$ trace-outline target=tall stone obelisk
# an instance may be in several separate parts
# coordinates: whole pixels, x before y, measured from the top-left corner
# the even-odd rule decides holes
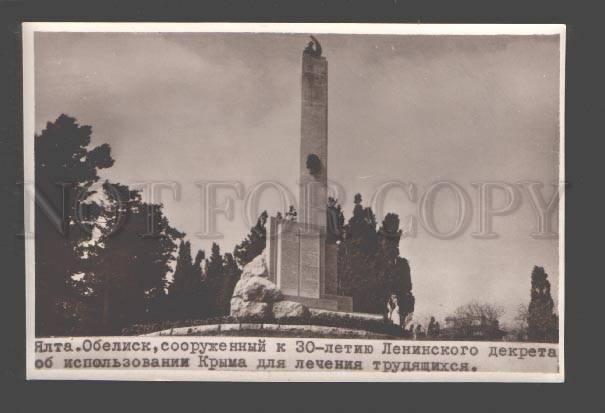
[[[299,197],[298,222],[270,216],[267,222],[267,239],[266,244],[268,273],[270,281],[274,281],[288,300],[296,301],[313,308],[343,311],[352,311],[352,298],[337,295],[338,278],[336,260],[337,246],[327,242],[327,221],[328,99],[327,59],[322,56],[322,50],[318,41],[312,36],[312,40],[304,50],[302,60],[302,93],[301,116]]]
[[[302,54],[302,92],[300,158],[300,171],[299,222],[312,226],[326,228],[327,184],[327,162],[328,150],[327,146],[328,132],[328,64],[326,58],[321,55],[321,47],[314,37]]]

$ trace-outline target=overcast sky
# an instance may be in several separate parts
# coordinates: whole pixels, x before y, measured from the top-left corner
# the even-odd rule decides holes
[[[530,238],[537,224],[528,198],[524,195],[519,208],[513,215],[494,218],[494,229],[501,237],[487,241],[471,237],[478,225],[476,191],[470,182],[491,180],[513,183],[529,179],[545,183],[544,197],[549,199],[558,176],[559,39],[553,36],[399,36],[319,35],[329,66],[329,178],[344,188],[343,204],[347,220],[351,216],[353,195],[359,191],[367,205],[378,187],[391,179],[415,183],[421,196],[431,184],[441,180],[456,181],[472,199],[474,213],[469,228],[453,240],[438,240],[419,227],[417,236],[400,241],[401,254],[410,260],[417,315],[420,320],[431,314],[441,318],[459,306],[475,299],[500,304],[506,308],[505,321],[514,318],[518,305],[529,301],[530,274],[534,265],[544,266],[550,277],[555,300],[558,293],[558,241]],[[37,33],[35,37],[35,66],[36,132],[63,112],[93,127],[93,144],[110,143],[116,164],[101,176],[124,184],[143,181],[177,181],[181,188],[178,201],[165,192],[165,210],[172,224],[187,233],[194,247],[208,250],[212,241],[194,237],[201,229],[201,195],[194,182],[201,180],[239,180],[247,191],[260,181],[277,180],[297,195],[297,175],[299,168],[301,53],[309,38],[305,35],[256,34],[177,34]],[[243,200],[235,200],[235,219],[218,218],[218,229],[225,237],[217,242],[227,252],[247,234],[249,223],[243,219]],[[443,232],[452,227],[457,211],[450,195],[446,190],[436,198],[435,221]],[[417,205],[395,189],[388,196],[385,211],[397,212],[405,223],[409,215],[418,216]],[[274,212],[279,209],[276,195],[268,190],[260,206]],[[220,192],[219,201],[235,193]]]

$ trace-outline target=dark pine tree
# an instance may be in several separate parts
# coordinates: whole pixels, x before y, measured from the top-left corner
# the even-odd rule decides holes
[[[221,254],[219,245],[217,243],[213,243],[211,249],[211,255],[206,261],[206,265],[207,269],[206,276],[204,283],[204,289],[206,297],[206,301],[209,307],[209,316],[213,316],[220,315],[221,311],[220,310],[222,295],[221,296],[224,281],[223,264],[223,258]]]
[[[412,287],[409,263],[405,258],[400,257],[399,244],[401,234],[399,218],[396,214],[387,214],[380,229],[376,230],[376,218],[370,207],[363,208],[361,195],[357,194],[354,200],[355,204],[352,217],[344,227],[338,249],[338,269],[340,294],[353,297],[354,311],[384,314],[387,301],[392,293],[398,297],[401,320],[414,311],[414,298],[411,292]],[[335,211],[334,216],[340,215],[332,202],[327,207]],[[341,222],[345,219],[338,218],[336,222]]]
[[[241,271],[236,263],[235,259],[231,253],[226,253],[223,262],[223,281],[218,296],[218,311],[220,315],[228,315],[230,312],[230,302],[236,283],[240,280]]]
[[[186,289],[186,285],[188,282],[193,269],[193,264],[191,254],[191,246],[189,241],[181,240],[179,246],[175,269],[173,276],[173,280],[168,289],[170,293],[181,291]]]
[[[200,278],[198,279],[203,280],[204,274],[203,275],[202,262],[204,261],[205,257],[205,252],[202,250],[198,250],[193,265],[193,272],[195,276],[195,279]]]
[[[204,282],[205,276],[202,264],[205,259],[205,252],[202,250],[198,250],[195,257],[192,268],[191,282],[187,283],[186,287],[190,288],[193,296],[190,313],[192,318],[202,318],[207,317],[210,312],[210,304],[207,300],[207,296],[205,293],[205,287]]]
[[[538,342],[558,342],[558,316],[553,313],[554,305],[550,290],[550,283],[547,278],[549,278],[543,267],[535,266],[532,272],[531,279],[531,300],[528,309],[528,340]]]
[[[35,137],[35,159],[36,201],[35,215],[36,281],[35,295],[36,303],[36,335],[40,336],[74,334],[73,327],[81,322],[79,318],[84,315],[82,297],[86,289],[72,277],[84,273],[80,247],[82,242],[90,240],[91,234],[87,229],[77,224],[76,215],[76,200],[86,201],[91,193],[90,186],[99,180],[98,170],[112,166],[114,162],[110,153],[110,148],[107,144],[89,148],[92,130],[90,126],[79,125],[74,118],[62,114],[53,122],[48,122],[45,129]],[[98,209],[90,208],[92,212]]]
[[[244,240],[239,244],[235,246],[233,254],[238,264],[242,267],[249,263],[265,249],[266,243],[266,223],[268,216],[267,212],[263,211],[257,221],[256,225],[251,228],[250,232]]]
[[[181,240],[180,246],[172,282],[169,287],[167,301],[162,318],[175,319],[203,318],[207,313],[208,307],[205,303],[203,295],[202,275],[201,262],[204,258],[204,252],[199,250],[194,261],[192,261],[190,242]]]
[[[184,235],[172,227],[163,213],[161,205],[142,203],[139,192],[130,190],[125,186],[105,182],[104,187],[109,206],[103,209],[101,216],[100,236],[91,254],[89,271],[83,279],[94,293],[98,315],[99,334],[120,334],[123,328],[134,323],[149,320],[156,303],[162,301],[167,287],[166,275],[172,271],[170,264],[175,258],[178,242]]]
[[[342,295],[351,296],[353,300],[354,310],[361,312],[382,313],[383,303],[377,299],[379,281],[376,269],[376,253],[378,249],[378,238],[376,230],[376,219],[371,209],[362,207],[361,194],[356,194],[354,201],[355,205],[352,216],[344,228],[342,241],[339,246],[338,257],[338,264],[340,291]]]

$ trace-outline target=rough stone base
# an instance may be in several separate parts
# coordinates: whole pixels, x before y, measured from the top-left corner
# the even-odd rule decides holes
[[[271,308],[270,304],[262,302],[249,301],[245,301],[238,297],[233,297],[231,300],[231,316],[245,318],[266,319],[271,317]]]
[[[272,310],[274,318],[278,320],[290,318],[308,318],[310,314],[309,310],[307,307],[300,303],[292,301],[288,301],[280,301],[273,304]]]

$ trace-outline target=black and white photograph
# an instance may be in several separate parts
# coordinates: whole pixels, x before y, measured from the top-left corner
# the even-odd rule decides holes
[[[564,173],[565,25],[250,23],[53,23],[23,23],[24,221],[27,306],[27,374],[29,379],[90,379],[228,381],[449,381],[560,382],[565,379],[564,358]]]

